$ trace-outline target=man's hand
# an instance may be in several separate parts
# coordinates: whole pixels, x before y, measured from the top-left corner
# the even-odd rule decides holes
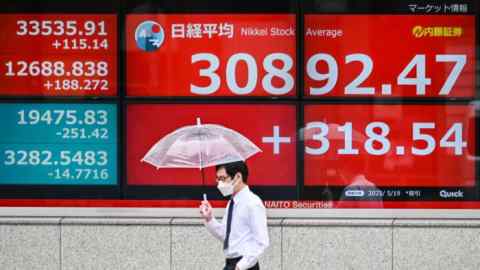
[[[211,204],[207,201],[205,200],[204,199],[199,207],[200,213],[203,218],[208,222],[213,218],[213,210]]]

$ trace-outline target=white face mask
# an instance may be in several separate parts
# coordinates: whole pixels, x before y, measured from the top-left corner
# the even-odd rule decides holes
[[[227,183],[223,181],[219,181],[217,187],[220,192],[221,192],[224,197],[232,195],[234,191],[235,181]]]

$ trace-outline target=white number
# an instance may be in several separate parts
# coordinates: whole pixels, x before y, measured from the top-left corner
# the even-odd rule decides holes
[[[227,62],[226,73],[227,84],[230,90],[231,89],[233,93],[240,95],[249,94],[254,90],[257,83],[257,66],[255,60],[251,55],[243,53],[239,53],[232,55]],[[238,85],[236,79],[236,66],[239,61],[244,61],[247,65],[247,84],[243,88]]]
[[[327,152],[329,148],[329,142],[326,136],[328,135],[329,128],[328,125],[322,122],[311,122],[306,124],[305,132],[310,129],[314,129],[316,128],[320,129],[320,132],[316,134],[312,135],[312,140],[316,140],[321,142],[321,146],[318,148],[313,148],[306,146],[305,149],[306,153],[310,154],[311,155],[321,155]]]
[[[61,20],[53,20],[55,21],[46,20],[42,21],[32,20],[29,21],[21,20],[17,22],[18,29],[16,34],[20,36],[29,35],[33,36],[40,35],[46,36],[53,35],[58,36],[66,34],[66,35],[71,36],[77,34],[76,21],[69,20],[65,22]]]
[[[72,75],[75,76],[82,76],[84,74],[83,67],[83,62],[77,61],[76,61],[72,63]]]
[[[238,53],[233,55],[228,59],[226,67],[226,82],[229,89],[234,93],[238,95],[245,95],[254,91],[258,80],[258,67],[254,57],[246,53]],[[262,80],[262,86],[266,92],[276,95],[281,95],[289,92],[294,86],[294,78],[288,72],[293,66],[293,61],[291,57],[286,54],[280,53],[273,53],[266,56],[263,62],[263,67],[267,73]],[[218,57],[213,54],[207,53],[200,53],[192,55],[191,63],[193,64],[199,61],[206,61],[210,64],[207,68],[199,70],[199,75],[210,79],[210,84],[204,87],[191,84],[189,89],[193,93],[203,95],[207,95],[215,93],[219,88],[221,83],[219,75],[216,72],[220,65]],[[236,73],[237,65],[239,61],[245,62],[247,66],[247,80],[246,85],[242,87],[238,85]],[[283,87],[275,87],[272,82],[274,77],[278,77],[284,81]],[[280,60],[283,64],[282,68],[275,67],[273,63],[276,60]]]
[[[108,171],[107,169],[102,169],[100,173],[100,178],[104,180],[107,179],[108,179],[109,176]]]
[[[43,21],[41,22],[41,26],[42,32],[41,30],[41,35],[47,36],[52,34],[52,21]]]
[[[7,67],[7,73],[6,71],[5,76],[13,76],[17,75],[13,72],[13,64],[10,60],[9,62],[6,62],[5,64]]]
[[[51,111],[49,110],[46,111],[42,114],[40,119],[41,121],[47,123],[45,124],[50,125],[52,121]]]
[[[54,75],[57,76],[63,76],[65,72],[64,67],[64,63],[59,61],[55,62],[54,63]]]
[[[98,23],[99,30],[97,34],[97,35],[102,36],[108,35],[107,34],[107,33],[105,29],[105,21],[101,21],[99,22]]]
[[[60,165],[65,166],[70,165],[72,162],[78,165],[92,166],[96,164],[100,166],[105,166],[108,162],[108,155],[106,151],[84,151],[86,152],[78,151],[73,153],[73,157],[71,151],[60,151]],[[99,161],[96,160],[98,155]]]
[[[76,151],[71,159],[71,162],[76,163],[78,165],[83,165],[84,163],[84,156],[81,154],[84,154],[80,151]],[[89,152],[88,150],[87,152]]]
[[[53,23],[55,27],[55,32],[54,30],[53,35],[58,36],[63,35],[64,33],[64,22],[60,20],[55,20]]]
[[[397,85],[416,85],[416,95],[426,95],[426,85],[431,85],[431,79],[426,77],[425,56],[424,54],[419,54],[414,57],[405,68],[399,75],[397,79]],[[416,77],[410,78],[407,77],[408,75],[416,66]]]
[[[293,66],[293,62],[292,58],[288,55],[283,53],[273,53],[265,57],[263,64],[263,66],[267,73],[262,80],[262,85],[265,90],[269,93],[275,95],[282,95],[288,93],[294,86],[294,80],[292,76],[289,71]],[[273,86],[272,81],[273,77],[279,77],[284,81],[284,85],[281,87],[277,87]],[[284,63],[281,69],[279,69],[272,64],[276,60],[280,60]]]
[[[97,113],[97,117],[98,115],[99,119],[97,119],[97,123],[95,123],[99,125],[103,125],[107,124],[108,120],[108,115],[107,111],[103,110],[98,110]]]
[[[318,53],[310,57],[307,62],[306,71],[309,78],[316,81],[327,81],[322,87],[309,87],[310,95],[323,95],[329,93],[336,85],[338,78],[338,65],[335,59],[330,54]],[[414,56],[397,77],[397,85],[414,85],[416,88],[416,95],[422,96],[426,95],[426,86],[431,85],[431,78],[426,76],[426,58],[425,54],[419,54]],[[362,63],[362,71],[355,79],[345,86],[345,95],[375,95],[375,87],[359,87],[363,82],[368,79],[373,70],[373,62],[369,55],[359,53],[346,55],[345,60],[346,64],[356,61]],[[463,69],[466,64],[466,55],[456,54],[435,55],[436,62],[454,62],[455,64],[439,92],[439,95],[447,95],[449,94]],[[319,73],[317,69],[317,65],[320,61],[324,61],[327,66],[327,72],[323,73]],[[415,70],[415,75],[409,76]]]
[[[20,36],[27,35],[28,31],[28,26],[27,28],[28,22],[24,20],[19,20],[21,21],[17,21],[17,25],[19,28],[16,34]]]
[[[66,119],[65,124],[69,125],[73,125],[77,123],[77,119],[76,112],[75,110],[66,110]]]
[[[53,64],[52,62],[48,62],[46,61],[41,63],[41,76],[51,76],[54,72],[53,68]]]
[[[327,80],[324,86],[320,87],[310,87],[310,95],[322,95],[327,93],[331,91],[335,85],[337,81],[338,77],[338,66],[336,61],[331,55],[322,53],[318,53],[309,58],[307,65],[307,75],[312,79],[316,81],[320,81]],[[328,73],[319,73],[316,68],[318,61],[324,61],[327,65],[328,69]]]
[[[28,163],[31,165],[35,166],[39,165],[41,161],[40,158],[40,152],[35,150],[29,152],[29,156]]]
[[[454,148],[454,151],[455,155],[462,155],[463,151],[462,152],[462,148],[467,147],[467,142],[462,141],[462,131],[463,127],[462,123],[454,123],[451,128],[447,131],[440,141],[440,147],[445,147],[445,148],[449,147]],[[454,135],[454,137],[453,141],[451,141],[447,140],[453,135]]]
[[[4,165],[11,165],[15,164],[15,152],[11,150],[7,150],[3,153],[5,154],[5,158]]]
[[[98,166],[105,166],[108,162],[108,155],[106,151],[98,151],[97,154],[100,160],[97,163]]]
[[[60,154],[60,165],[65,166],[66,166],[70,165],[71,161],[70,154],[72,152],[68,151],[61,151]]]
[[[197,94],[204,95],[208,95],[213,93],[217,91],[220,86],[220,77],[215,72],[219,66],[219,59],[214,54],[204,53],[200,53],[192,55],[191,64],[195,63],[199,61],[206,61],[209,63],[209,67],[205,69],[200,69],[199,73],[201,77],[204,76],[209,78],[211,82],[209,86],[203,87],[197,86],[193,84],[190,85],[191,92]]]
[[[77,21],[72,21],[70,20],[66,22],[66,29],[65,34],[69,36],[71,36],[75,35],[77,31],[76,22]]]
[[[59,125],[61,122],[65,113],[65,111],[63,110],[53,110],[53,114],[56,115],[55,119],[56,119],[54,124],[57,125]]]
[[[367,54],[351,54],[346,56],[346,62],[347,64],[351,62],[356,61],[361,62],[363,67],[361,73],[350,83],[345,87],[345,94],[349,94],[356,95],[354,94],[366,95],[370,94],[371,95],[375,94],[375,89],[372,87],[360,87],[358,86],[367,79],[371,73],[373,69],[373,63],[371,59]]]
[[[390,130],[389,126],[383,122],[370,122],[365,129],[365,133],[369,138],[365,142],[364,146],[366,151],[370,154],[375,155],[382,155],[388,152],[390,148],[390,142],[386,137]],[[376,149],[372,146],[374,141],[380,142],[382,146],[380,149]],[[380,128],[381,132],[380,134],[375,133],[374,130],[376,128]]]
[[[84,25],[85,31],[85,35],[89,36],[94,34],[96,30],[96,26],[95,22],[91,21],[86,21]]]
[[[350,155],[354,155],[359,154],[359,150],[352,147],[353,133],[352,124],[351,122],[347,122],[342,126],[338,126],[338,131],[345,133],[344,142],[345,147],[342,149],[338,149],[337,153],[339,154]]]
[[[29,32],[29,35],[38,35],[40,32],[40,22],[38,21],[29,21],[29,25],[31,26],[31,30],[34,30]]]
[[[449,75],[447,79],[443,85],[439,93],[439,95],[448,95],[459,76],[462,70],[466,63],[466,55],[436,55],[436,61],[439,62],[455,62],[455,64]]]
[[[96,72],[95,71],[95,62],[88,61],[84,63],[86,70],[84,73],[85,76],[90,77],[95,76]]]
[[[41,112],[37,110],[30,110],[27,114],[25,110],[20,110],[22,111],[18,111],[19,118],[18,125],[35,125],[41,122],[43,122],[48,125],[54,124],[55,125],[59,125],[63,119],[65,114],[65,110],[48,110]],[[75,110],[67,110],[67,118],[66,124],[72,125],[76,123]]]
[[[84,124],[88,125],[92,125],[95,124],[96,119],[95,118],[95,111],[91,110],[86,110],[84,114]]]
[[[413,138],[414,141],[421,140],[426,142],[427,146],[423,149],[417,148],[413,146],[411,149],[413,154],[418,155],[427,155],[433,152],[435,148],[436,142],[435,144],[435,139],[430,135],[426,134],[422,134],[421,131],[423,129],[434,129],[436,124],[432,123],[413,123],[413,128],[412,132]]]
[[[29,68],[28,71],[31,76],[36,76],[40,75],[41,70],[40,67],[40,62],[38,61],[33,61],[29,64]]]
[[[44,165],[52,165],[51,158],[53,154],[49,151],[44,151],[32,150],[28,151],[24,150],[19,150],[15,151],[11,150],[5,150],[4,153],[5,156],[4,165],[20,165],[20,166],[24,165],[28,166],[29,165],[33,166]]]
[[[46,77],[54,75],[57,76],[63,76],[65,72],[64,71],[64,63],[60,61],[53,62],[47,61],[39,62],[41,61],[34,61],[30,62],[22,61],[18,61],[15,63],[10,61],[5,63],[7,67],[7,71],[4,75],[9,76],[46,76]],[[15,64],[18,69],[18,71],[15,71],[14,64]]]
[[[97,62],[88,61],[84,62],[78,61],[76,61],[72,63],[72,75],[77,77],[82,76],[90,77],[99,76],[103,76],[101,77],[108,75],[108,63],[103,61]]]
[[[36,110],[30,110],[28,114],[28,118],[30,118],[30,124],[34,125],[40,122],[40,112]]]
[[[25,116],[25,112],[26,111],[22,110],[18,112],[20,120],[19,118],[19,121],[16,123],[19,125],[27,125],[28,123],[27,121],[26,123]]]

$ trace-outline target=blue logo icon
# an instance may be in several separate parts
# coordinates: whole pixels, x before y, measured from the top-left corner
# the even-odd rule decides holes
[[[136,43],[139,48],[148,52],[154,51],[161,47],[164,41],[165,37],[164,31],[161,25],[153,21],[144,21],[137,26],[135,33],[135,37]]]

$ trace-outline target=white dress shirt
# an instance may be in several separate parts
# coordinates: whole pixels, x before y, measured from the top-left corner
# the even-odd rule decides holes
[[[267,227],[266,210],[260,198],[249,189],[247,185],[233,196],[234,204],[232,216],[231,230],[229,238],[229,243],[228,247],[224,252],[226,258],[230,258],[243,257],[236,265],[240,270],[244,270],[253,267],[258,261],[259,257],[269,245],[269,239]],[[210,221],[205,223],[207,230],[216,238],[223,242],[226,236],[226,227],[228,211],[230,204],[229,202],[221,223],[213,217]]]

